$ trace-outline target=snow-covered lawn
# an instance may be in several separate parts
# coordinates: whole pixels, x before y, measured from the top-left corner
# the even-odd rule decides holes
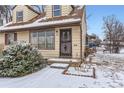
[[[0,87],[4,87],[25,88],[29,87],[32,88],[42,88],[44,87],[49,88],[47,87],[54,88],[82,88],[86,87],[91,88],[93,87],[96,88],[107,87],[105,88],[112,87],[124,87],[124,61],[119,62],[118,60],[118,63],[116,59],[116,61],[111,60],[110,62],[110,57],[114,59],[115,58],[119,59],[123,59],[124,58],[124,54],[121,54],[117,56],[116,54],[103,54],[99,52],[98,52],[94,58],[93,56],[93,61],[95,61],[99,63],[104,63],[103,59],[102,61],[103,56],[106,56],[106,58],[103,58],[107,60],[107,64],[97,65],[95,65],[96,73],[96,79],[95,79],[91,77],[83,77],[79,76],[65,75],[61,73],[65,70],[64,69],[50,68],[50,66],[48,66],[40,71],[37,72],[23,77],[17,78],[0,78]],[[71,67],[70,69],[69,67],[69,72],[79,74],[82,74],[79,72],[77,73],[73,67]]]
[[[50,87],[65,88],[69,87],[68,88],[76,87],[80,88],[87,87],[119,87],[124,87],[124,70],[120,70],[116,72],[116,70],[114,73],[113,67],[109,66],[97,66],[96,70],[96,74],[97,78],[96,79],[89,77],[72,76],[68,75],[62,75],[63,69],[58,69],[47,67],[40,71],[23,77],[17,78],[0,78],[0,87],[12,87],[19,88],[23,87],[24,88],[28,87],[37,88]]]

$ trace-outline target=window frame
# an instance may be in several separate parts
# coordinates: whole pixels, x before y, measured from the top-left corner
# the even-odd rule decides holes
[[[39,47],[36,47],[40,50],[55,50],[55,30],[51,29],[52,30],[47,30],[41,31],[37,30],[39,31],[31,31],[30,34],[30,42],[33,46],[32,41],[32,33],[36,32],[38,37],[37,38],[38,42],[37,46]],[[54,33],[53,44],[53,48],[47,48],[46,45],[47,47],[46,43],[47,39],[46,41],[47,37],[46,33],[50,31]],[[40,45],[39,40],[39,34],[40,32],[44,32],[46,34],[44,35],[45,41],[45,45],[44,46],[46,47],[42,48],[39,48]]]
[[[58,17],[62,15],[62,10],[61,5],[57,5],[61,8],[59,9],[54,9],[54,6],[56,5],[52,5],[52,16],[54,17]],[[55,16],[55,12],[58,11],[60,11],[60,15]]]
[[[17,33],[13,32],[9,32],[11,33],[5,33],[5,45],[10,45],[14,43],[11,42],[9,43],[10,38],[9,37],[8,38],[9,34],[13,34],[13,42],[16,42],[17,40]]]
[[[16,22],[23,22],[23,18],[24,16],[23,15],[23,11],[17,11],[16,12]],[[22,16],[17,16],[19,15],[17,14],[21,12],[22,14]],[[20,21],[20,19],[21,19],[21,20]]]

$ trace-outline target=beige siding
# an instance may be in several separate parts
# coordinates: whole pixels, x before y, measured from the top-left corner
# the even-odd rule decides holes
[[[81,49],[80,44],[80,27],[78,26],[74,26],[76,27],[72,27],[72,57],[75,58],[80,58],[80,52],[81,54],[80,49]]]
[[[59,35],[59,29],[56,28],[55,31],[55,49],[53,50],[39,50],[41,53],[43,57],[48,58],[59,57],[59,38],[60,40]]]
[[[14,8],[12,15],[13,13],[12,17],[13,15],[13,23],[16,23],[16,12],[19,11],[23,11],[23,22],[25,22],[29,20],[30,20],[36,16],[38,15],[32,11],[25,6],[23,5],[24,6],[19,5],[15,7],[15,10]]]
[[[17,41],[27,41],[25,42],[29,43],[29,31],[23,31],[21,32],[17,32]]]
[[[45,8],[46,16],[47,18],[51,18],[52,16],[52,6],[50,5],[46,5]]]
[[[80,27],[78,26],[75,26],[71,27],[66,27],[56,28],[55,31],[55,50],[40,50],[41,53],[43,57],[47,58],[54,57],[59,57],[60,47],[60,29],[68,28],[72,28],[72,57],[75,58],[80,58]]]
[[[63,5],[62,8],[62,13],[63,17],[64,15],[68,15],[72,10],[72,7],[69,5]]]
[[[72,10],[72,7],[69,5],[62,5],[61,8],[61,12],[62,16],[68,15]],[[53,15],[52,12],[52,5],[46,5],[45,10],[47,19],[48,18],[54,17],[51,15]]]
[[[80,58],[80,48],[81,50],[80,45],[80,26],[73,26],[71,27],[67,27],[55,28],[55,49],[53,50],[39,50],[44,58],[46,58],[59,57],[60,49],[60,29],[71,28],[72,28],[72,58]],[[17,40],[20,41],[24,41],[29,42],[29,31],[20,31],[22,32],[17,32]],[[4,33],[0,34],[0,40],[1,38],[3,45],[4,43],[4,39],[5,41],[4,37]]]
[[[0,33],[0,44],[5,45],[5,37],[4,33]]]

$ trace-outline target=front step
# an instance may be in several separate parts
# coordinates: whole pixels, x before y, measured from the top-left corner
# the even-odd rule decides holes
[[[55,68],[62,69],[67,69],[69,66],[69,64],[56,63],[54,63],[50,65],[51,68]]]
[[[82,61],[79,59],[72,59],[60,58],[50,58],[46,61],[48,61],[48,63],[64,63],[68,64],[73,63],[78,63]]]

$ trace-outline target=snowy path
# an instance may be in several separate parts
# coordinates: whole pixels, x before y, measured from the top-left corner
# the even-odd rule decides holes
[[[71,76],[61,74],[63,70],[64,69],[56,69],[48,67],[47,67],[42,70],[38,72],[28,75],[23,77],[10,79],[11,78],[0,78],[0,87],[5,87],[10,88],[8,87],[23,88],[40,88],[47,87],[47,88],[49,87],[54,88],[52,87],[64,88],[69,87],[67,88],[77,87],[81,87],[79,88],[86,87],[124,87],[124,75],[121,74],[119,73],[115,75],[119,75],[120,76],[114,79],[113,78],[111,75],[112,73],[111,74],[110,70],[102,71],[105,69],[100,67],[100,70],[98,66],[97,75],[97,79],[94,79],[89,77],[85,77]],[[122,73],[124,74],[124,72]]]

